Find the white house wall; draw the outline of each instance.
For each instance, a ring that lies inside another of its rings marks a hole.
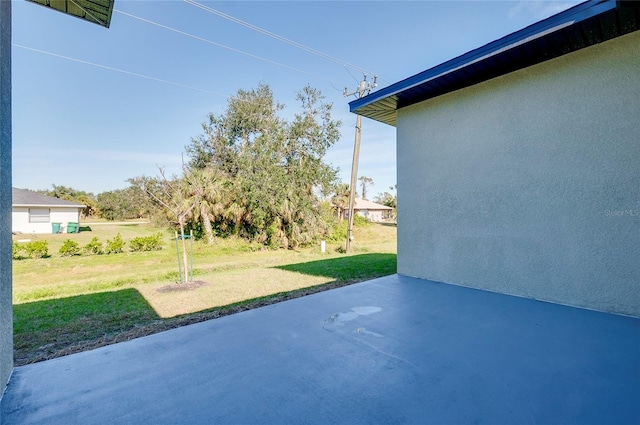
[[[406,275],[616,313],[640,316],[640,31],[398,111],[398,272]]]
[[[29,223],[29,207],[13,207],[12,212],[12,232],[17,233],[30,234],[34,233],[39,234],[52,233],[52,223],[61,223],[63,232],[66,232],[68,222],[79,222],[79,210],[75,207],[50,207],[50,221],[45,223]],[[45,207],[36,207],[40,209]]]

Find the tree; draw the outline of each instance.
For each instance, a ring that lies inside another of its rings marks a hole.
[[[160,178],[150,178],[145,176],[137,178],[136,182],[149,197],[153,201],[163,208],[169,220],[178,226],[182,243],[183,262],[185,281],[190,281],[185,235],[185,228],[188,220],[197,205],[185,184],[185,180],[175,177],[167,178],[163,169],[159,167]]]
[[[367,200],[367,190],[369,187],[374,185],[373,179],[369,177],[365,176],[362,176],[358,178],[360,182],[362,197],[363,200]]]
[[[374,197],[374,202],[393,208],[392,218],[396,219],[397,196],[385,191],[384,193],[379,194]],[[397,190],[397,185],[389,186],[390,190]]]
[[[204,133],[193,139],[186,149],[189,159],[188,170],[208,169],[215,174],[222,195],[216,214],[210,215],[216,227],[270,246],[292,247],[310,242],[325,229],[319,210],[318,194],[328,195],[335,184],[337,171],[323,162],[323,157],[329,147],[339,139],[339,122],[331,119],[331,104],[325,104],[320,92],[307,86],[296,96],[302,107],[290,122],[277,116],[284,106],[274,101],[271,89],[265,84],[253,90],[240,90],[229,100],[226,112],[218,116],[210,114],[207,122],[203,124]]]
[[[339,218],[341,221],[344,217],[344,210],[349,207],[349,203],[350,191],[349,184],[345,183],[341,183],[336,186],[335,192],[332,198],[332,203],[336,206]]]
[[[100,216],[108,220],[122,220],[146,217],[149,217],[152,209],[145,194],[140,187],[133,185],[127,188],[109,191],[98,194],[97,199],[97,205]]]
[[[52,184],[52,190],[42,190],[36,191],[49,196],[75,202],[85,205],[81,212],[82,217],[90,217],[95,215],[98,213],[97,202],[93,193],[85,192],[61,185]]]
[[[381,194],[380,193],[374,197],[374,202],[393,208],[396,208],[397,199],[396,196],[395,196],[388,192],[385,192]]]
[[[195,206],[192,212],[192,219],[195,221],[201,221],[207,238],[207,243],[211,244],[214,240],[214,235],[211,223],[217,215],[222,212],[222,180],[216,171],[208,167],[206,168],[184,169],[184,178],[188,194]]]
[[[134,194],[141,196],[134,198],[139,204],[142,216],[147,217],[159,225],[165,225],[175,223],[170,214],[168,215],[163,205],[156,200],[166,197],[163,181],[160,177],[139,176],[127,179]]]

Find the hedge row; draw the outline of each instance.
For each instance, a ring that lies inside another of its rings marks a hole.
[[[64,256],[113,254],[124,252],[125,242],[119,232],[113,239],[108,239],[104,245],[96,236],[88,243],[82,247],[76,242],[69,239],[65,240],[58,252],[59,255]],[[45,258],[49,257],[47,240],[41,241],[34,241],[23,244],[19,244],[13,241],[13,248],[12,253],[13,259],[18,260],[28,258]],[[163,246],[162,233],[160,232],[152,235],[143,237],[135,237],[129,241],[129,247],[132,252],[154,251],[161,250]]]

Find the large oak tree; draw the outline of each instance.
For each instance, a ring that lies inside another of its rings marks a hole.
[[[198,220],[208,217],[217,229],[249,238],[271,246],[293,247],[310,242],[326,228],[319,207],[318,195],[328,195],[335,186],[337,171],[322,161],[327,149],[339,139],[340,122],[331,118],[332,105],[323,102],[323,97],[319,91],[307,86],[297,96],[301,109],[289,122],[279,116],[285,105],[275,102],[270,87],[264,84],[253,90],[240,90],[228,102],[226,111],[220,115],[210,114],[203,126],[203,134],[193,139],[186,149],[189,159],[187,175],[202,169],[215,176],[215,190],[195,190],[194,195],[205,208],[196,208]],[[193,184],[199,179],[191,178]]]

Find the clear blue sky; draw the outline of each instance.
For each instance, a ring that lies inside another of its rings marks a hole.
[[[358,67],[348,67],[274,39],[182,1],[138,1],[116,0],[110,30],[22,1],[13,1],[13,186],[22,188],[45,189],[57,184],[95,193],[126,187],[126,178],[144,175],[156,176],[160,165],[170,173],[180,172],[181,156],[190,139],[201,133],[201,125],[208,113],[223,114],[227,99],[240,88],[251,89],[265,82],[272,87],[276,99],[288,106],[285,113],[296,113],[295,93],[308,84],[317,87],[334,106],[334,117],[343,121],[342,138],[326,155],[326,161],[340,168],[342,181],[349,182],[356,116],[348,112],[348,100],[341,95],[346,85],[351,93],[363,75],[359,69],[378,75],[379,88],[398,81],[550,16],[579,2],[573,1],[259,1],[197,2]],[[371,197],[396,183],[395,128],[364,118],[359,173],[375,179],[369,193]],[[178,84],[170,84],[83,63],[89,62]],[[203,41],[145,22],[131,15],[208,40]],[[79,62],[28,49],[34,49],[83,61]]]

